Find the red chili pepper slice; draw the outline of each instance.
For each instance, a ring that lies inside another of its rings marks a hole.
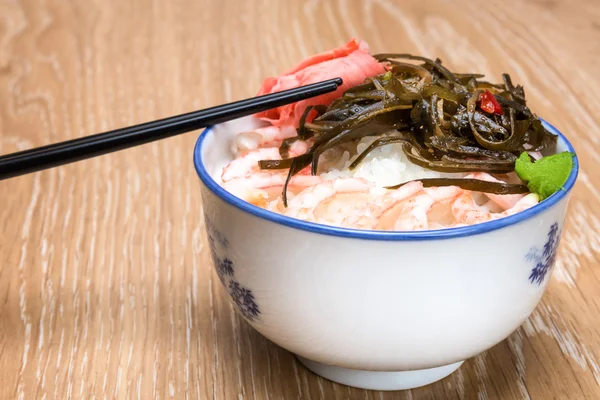
[[[504,114],[502,108],[494,96],[489,90],[485,90],[480,96],[480,108],[484,111],[488,113],[494,113],[500,115]]]

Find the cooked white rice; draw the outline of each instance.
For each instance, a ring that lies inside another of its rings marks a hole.
[[[326,152],[321,156],[319,172],[324,179],[330,180],[342,177],[346,178],[351,177],[362,178],[373,182],[378,186],[391,186],[411,180],[428,178],[455,177],[463,177],[467,174],[459,173],[442,173],[423,168],[411,162],[405,155],[400,143],[382,146],[371,151],[363,161],[353,170],[348,169],[352,163],[377,137],[365,137],[356,145],[346,145]]]

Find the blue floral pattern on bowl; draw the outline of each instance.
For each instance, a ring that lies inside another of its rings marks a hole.
[[[235,278],[234,262],[226,256],[229,244],[227,238],[220,232],[216,228],[210,219],[205,216],[205,222],[211,255],[218,276],[223,286],[227,289],[230,296],[239,312],[246,318],[251,321],[258,319],[260,312],[252,290],[241,285]],[[219,254],[226,254],[220,258]]]
[[[535,265],[531,272],[529,279],[531,282],[540,286],[543,282],[547,274],[555,264],[557,252],[560,240],[561,234],[558,223],[553,223],[550,228],[547,235],[547,240],[543,247],[543,251],[535,247],[532,247],[526,256],[527,260],[531,262]]]

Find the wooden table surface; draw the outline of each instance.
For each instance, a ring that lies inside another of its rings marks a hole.
[[[600,141],[600,74],[600,3],[596,0],[567,1],[547,0],[473,2],[469,1],[235,0],[194,1],[92,0],[0,0],[0,153],[6,153],[185,112],[254,95],[264,77],[281,72],[308,55],[343,44],[353,36],[368,41],[373,52],[409,52],[440,58],[453,69],[482,72],[498,81],[503,71],[525,86],[531,108],[567,134],[578,150],[582,168],[570,205],[565,232],[553,278],[540,305],[525,324],[501,344],[467,362],[455,374],[431,386],[404,392],[375,392],[352,389],[315,376],[300,365],[291,354],[265,340],[234,313],[211,269],[203,224],[199,182],[190,159],[196,133],[0,183],[0,399],[132,398],[299,399],[600,399],[600,217],[600,159],[597,152]]]

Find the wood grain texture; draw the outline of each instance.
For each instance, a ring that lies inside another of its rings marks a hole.
[[[254,95],[265,76],[276,74],[310,54],[340,45],[354,36],[367,40],[373,52],[393,51],[438,56],[454,69],[482,72],[497,79],[503,71],[525,86],[531,107],[572,138],[583,167],[571,203],[555,274],[540,306],[517,332],[492,349],[466,362],[455,374],[431,386],[410,391],[381,393],[353,389],[324,380],[307,371],[287,352],[265,340],[234,313],[211,270],[201,213],[199,183],[190,160],[196,133],[0,183],[0,399],[135,398],[302,399],[600,399],[600,162],[600,116],[592,110],[600,110],[600,3],[596,0],[461,1],[325,0],[202,1],[100,0],[0,0],[0,154],[194,110]]]

